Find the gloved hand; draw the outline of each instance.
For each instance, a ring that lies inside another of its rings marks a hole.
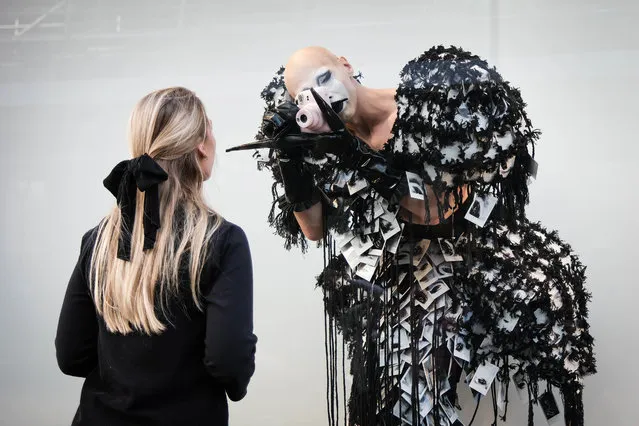
[[[272,142],[272,146],[276,153],[282,174],[287,198],[290,202],[297,204],[296,208],[306,209],[319,199],[318,190],[314,188],[312,176],[304,166],[303,156],[309,154],[320,155],[330,153],[339,157],[339,161],[343,166],[358,171],[358,175],[366,179],[369,183],[381,196],[390,201],[398,201],[405,190],[403,175],[400,171],[393,169],[383,155],[369,148],[367,144],[348,131],[342,120],[315,90],[310,89],[330,128],[331,133],[303,133],[295,121],[295,116],[298,110],[297,106],[289,102],[285,102],[271,111],[267,111],[263,120],[263,132]]]
[[[297,141],[294,136],[302,134],[295,120],[295,116],[298,110],[296,104],[285,102],[271,110],[267,110],[263,116],[262,133],[274,142],[274,150],[282,179],[285,193],[286,200],[293,205],[294,211],[304,211],[319,201],[319,194],[314,185],[313,176],[305,165],[303,158],[308,151],[307,145],[310,141]]]
[[[314,184],[312,175],[305,165],[303,159],[287,156],[281,152],[277,160],[283,182],[284,189],[287,201],[293,205],[295,211],[305,211],[319,201],[319,194]]]

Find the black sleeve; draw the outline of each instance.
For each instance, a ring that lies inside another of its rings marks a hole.
[[[212,276],[213,282],[210,292],[204,295],[207,319],[204,363],[210,375],[223,385],[230,400],[239,402],[246,394],[248,384],[255,370],[255,354],[257,338],[253,333],[253,283],[251,254],[245,233],[238,226],[232,225],[223,238],[224,243],[214,245],[213,259],[217,259],[214,266],[216,270]]]
[[[97,349],[98,329],[97,318],[94,304],[89,292],[86,274],[86,268],[93,245],[91,236],[95,230],[86,233],[82,239],[81,252],[68,284],[61,310],[55,340],[56,356],[58,365],[63,374],[79,377],[86,377],[97,365]]]

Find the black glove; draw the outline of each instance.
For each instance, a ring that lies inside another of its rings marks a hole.
[[[300,158],[291,158],[284,155],[280,154],[277,160],[283,182],[286,200],[293,205],[295,211],[305,211],[319,201],[319,193],[314,184],[312,175],[309,170],[305,167],[303,160]]]
[[[319,201],[319,191],[314,187],[313,177],[303,161],[303,157],[308,151],[307,146],[311,141],[298,141],[294,138],[288,139],[296,135],[302,135],[295,119],[298,107],[290,102],[284,102],[273,109],[266,111],[263,117],[262,132],[266,137],[274,141],[274,149],[284,188],[286,201],[293,205],[294,211],[304,211]]]
[[[277,154],[288,201],[295,204],[297,209],[305,210],[319,200],[319,191],[314,187],[312,176],[305,166],[302,156],[311,154],[316,155],[331,153],[339,157],[339,161],[344,167],[355,170],[383,197],[392,202],[398,202],[400,197],[406,192],[406,184],[401,172],[392,168],[383,155],[369,148],[367,144],[349,132],[340,118],[315,90],[310,89],[332,132],[316,134],[302,132],[295,120],[298,109],[296,105],[289,102],[285,102],[271,111],[266,112],[263,119],[263,132],[270,140],[271,145]]]

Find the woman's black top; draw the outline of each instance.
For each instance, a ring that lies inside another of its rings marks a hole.
[[[85,378],[78,409],[72,424],[98,426],[143,425],[228,425],[227,397],[235,402],[246,396],[248,383],[255,370],[254,357],[257,339],[253,332],[253,285],[251,256],[246,236],[241,228],[226,221],[214,235],[209,255],[203,268],[200,283],[203,309],[199,310],[193,301],[187,276],[182,278],[183,293],[169,301],[169,316],[164,322],[168,327],[163,333],[150,336],[137,332],[124,335],[108,331],[103,320],[96,312],[88,281],[90,259],[97,232],[97,227],[84,235],[79,259],[70,279],[61,311],[55,342],[58,365],[64,374]]]

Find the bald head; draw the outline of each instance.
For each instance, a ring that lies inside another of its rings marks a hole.
[[[287,72],[290,70],[297,70],[304,67],[337,66],[340,62],[337,56],[326,48],[317,46],[312,46],[303,48],[295,52],[290,56],[285,68]]]
[[[301,84],[306,82],[315,71],[322,69],[329,69],[333,71],[337,70],[341,64],[340,58],[326,48],[317,46],[313,46],[303,48],[293,53],[289,58],[285,67],[284,78],[285,84],[289,92],[292,96],[296,95]]]
[[[335,110],[345,114],[353,110],[355,104],[356,92],[353,76],[353,69],[345,58],[339,57],[327,49],[319,46],[311,46],[298,50],[292,54],[286,64],[284,74],[284,81],[289,94],[295,99],[300,93],[313,87],[328,102],[333,104]]]

